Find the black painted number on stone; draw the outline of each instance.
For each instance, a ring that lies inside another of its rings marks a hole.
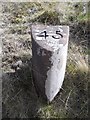
[[[38,35],[37,36],[41,37],[45,37],[46,40],[46,37],[50,36],[46,34],[48,33],[45,31],[42,32]]]
[[[56,31],[56,34],[61,36],[62,39],[63,37],[63,35],[59,32],[61,31]],[[55,36],[51,36],[55,39],[59,39],[60,37]]]
[[[56,37],[55,35],[51,36],[55,39],[63,38],[63,35],[59,32],[61,31],[56,31]],[[36,36],[41,37],[45,37],[46,40],[46,37],[50,36],[47,34],[47,31],[44,31],[42,32],[38,35]],[[57,35],[60,35],[60,37],[57,37]]]

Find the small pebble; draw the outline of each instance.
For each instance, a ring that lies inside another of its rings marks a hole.
[[[22,67],[22,61],[20,60],[16,62],[17,63],[12,64],[11,69],[14,69],[16,71],[19,66],[19,68]]]

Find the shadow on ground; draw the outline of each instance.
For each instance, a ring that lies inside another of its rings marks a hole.
[[[18,70],[15,72],[11,72],[3,73],[2,80],[3,80],[2,85],[2,92],[3,106],[2,113],[3,118],[32,118],[36,117],[41,118],[77,118],[87,118],[88,116],[88,74],[84,72],[76,71],[72,72],[71,68],[72,66],[67,67],[65,78],[62,88],[50,105],[46,104],[46,102],[37,96],[33,83],[31,73],[31,60],[27,60],[25,57],[26,60],[22,60],[25,59],[23,57],[21,61],[27,61],[27,63],[23,68]]]
[[[3,118],[30,118],[35,116],[37,112],[40,107],[40,102],[38,97],[35,91],[34,86],[32,81],[31,72],[31,65],[29,60],[28,64],[21,69],[20,69],[15,72],[13,72],[3,73],[2,78],[3,81],[2,84],[3,103],[2,106],[3,104],[3,110],[2,108],[3,114]]]

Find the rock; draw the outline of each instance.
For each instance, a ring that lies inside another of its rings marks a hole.
[[[34,84],[37,92],[40,96],[41,96],[46,100],[50,101],[51,102],[57,94],[59,91],[62,85],[64,79],[65,73],[66,64],[67,56],[68,41],[69,35],[69,27],[67,26],[51,26],[37,25],[33,25],[32,28],[32,32],[31,36],[32,40],[32,67],[33,73],[32,71]]]
[[[20,60],[16,62],[17,63],[12,64],[11,69],[14,69],[16,71],[18,67],[19,69],[22,65],[22,61]]]
[[[16,72],[17,68],[17,65],[16,64],[12,64],[11,69],[14,69]]]
[[[23,66],[22,65],[22,61],[21,60],[17,61],[18,68],[19,67]]]

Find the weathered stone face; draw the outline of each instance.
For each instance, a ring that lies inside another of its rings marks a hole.
[[[64,78],[66,64],[67,54],[68,43],[69,33],[69,27],[67,26],[51,26],[37,25],[33,25],[32,28],[32,35],[31,33],[32,41],[32,64],[33,74],[34,82],[37,92],[45,98],[49,100],[50,101],[54,100],[53,99],[56,95],[60,89],[62,85]]]
[[[68,27],[69,26],[52,26],[54,27],[50,26],[38,25],[34,26],[33,24],[32,29],[33,38],[37,41],[37,43],[40,45],[42,45],[42,47],[48,50],[52,51],[57,49],[62,46],[63,46],[67,43],[68,29],[67,31]],[[45,30],[46,32],[46,38],[45,35]]]

